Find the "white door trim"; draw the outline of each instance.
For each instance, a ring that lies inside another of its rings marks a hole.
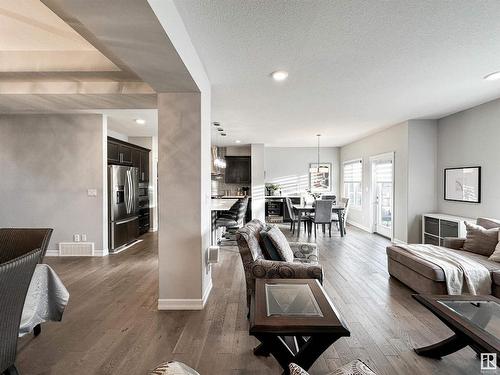
[[[375,217],[376,213],[374,209],[375,201],[375,182],[373,176],[373,161],[379,160],[383,160],[392,159],[392,179],[393,183],[392,185],[393,189],[392,194],[391,210],[392,214],[391,241],[395,240],[394,239],[395,215],[394,211],[395,193],[395,151],[374,155],[369,157],[370,179],[370,194],[369,192],[370,200],[369,214],[370,220],[370,226],[369,226],[371,233],[375,233]]]

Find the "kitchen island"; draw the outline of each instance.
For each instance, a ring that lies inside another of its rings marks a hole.
[[[233,198],[231,199],[211,199],[211,245],[217,245],[222,235],[223,228],[216,228],[217,213],[224,211],[229,211],[232,206],[239,200]]]

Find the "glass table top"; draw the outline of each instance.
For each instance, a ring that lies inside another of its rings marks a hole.
[[[309,317],[313,316],[324,317],[308,284],[266,284],[265,288],[267,311],[267,316],[305,316]]]
[[[455,312],[495,337],[500,337],[500,305],[494,301],[462,301],[442,300],[438,300],[438,302],[451,310]]]

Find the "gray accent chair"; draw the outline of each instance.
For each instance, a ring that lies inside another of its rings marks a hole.
[[[259,220],[254,219],[237,231],[236,238],[245,273],[247,293],[247,304],[250,308],[251,297],[255,290],[255,279],[260,278],[306,279],[318,279],[321,283],[323,279],[323,271],[322,267],[318,262],[318,250],[316,244],[297,242],[293,242],[289,243],[294,253],[294,261],[290,262],[266,260],[263,254],[262,247],[263,245],[260,232],[267,226]]]
[[[14,375],[18,374],[15,363],[20,322],[26,296],[36,265],[40,261],[42,254],[42,249],[35,249],[8,260],[0,262],[0,294],[2,301],[0,305],[0,374]]]
[[[45,255],[53,230],[49,228],[0,228],[0,263],[10,260],[24,254],[28,251],[35,249],[40,249],[41,253],[40,262]]]

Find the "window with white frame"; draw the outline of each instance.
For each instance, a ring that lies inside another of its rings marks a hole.
[[[353,208],[361,209],[362,203],[362,160],[360,159],[346,162],[343,165],[343,179],[344,189],[343,196],[348,199],[349,197],[350,207]]]

